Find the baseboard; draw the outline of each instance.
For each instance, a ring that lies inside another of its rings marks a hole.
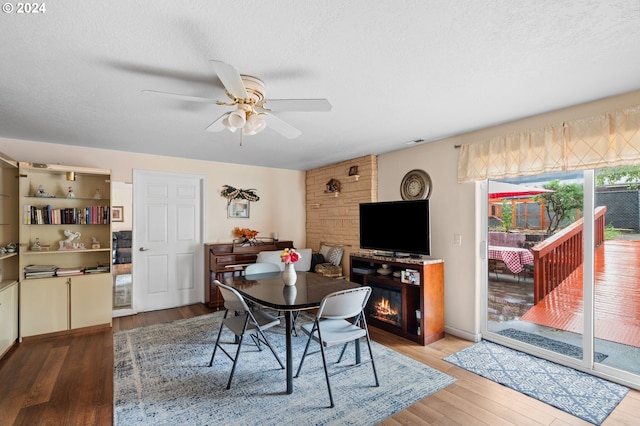
[[[117,309],[113,310],[112,315],[113,318],[125,316],[133,315],[137,313],[138,312],[132,309]]]
[[[65,330],[54,332],[41,334],[37,335],[25,336],[20,339],[21,342],[25,342],[53,338],[61,336],[69,336],[81,334],[89,334],[106,330],[111,329],[112,325],[111,321],[108,323],[91,326],[82,327],[73,329]]]
[[[445,327],[445,333],[458,337],[462,339],[471,341],[475,342],[479,342],[482,338],[481,333],[472,333],[462,330],[446,326]]]

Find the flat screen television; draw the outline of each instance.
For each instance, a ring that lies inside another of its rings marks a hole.
[[[366,203],[361,203],[359,209],[360,231],[360,248],[365,249],[393,252],[394,256],[411,255],[431,255],[429,199],[418,200]]]

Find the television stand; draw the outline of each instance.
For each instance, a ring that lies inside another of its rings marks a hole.
[[[444,337],[444,263],[442,259],[383,256],[378,254],[352,253],[350,257],[350,280],[358,284],[370,286],[373,290],[366,309],[367,320],[369,324],[416,342],[422,345],[427,345]],[[386,271],[381,265],[387,265]],[[378,310],[377,306],[385,306]]]

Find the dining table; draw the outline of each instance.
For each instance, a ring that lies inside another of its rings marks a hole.
[[[282,272],[274,272],[227,277],[226,284],[237,290],[245,299],[258,305],[276,310],[284,313],[285,320],[286,358],[286,394],[293,394],[293,363],[292,338],[294,323],[294,313],[307,310],[318,309],[324,297],[333,292],[360,287],[361,285],[342,279],[327,277],[317,273],[298,271],[295,286],[285,286],[283,281]]]
[[[533,255],[530,250],[524,248],[497,246],[490,245],[488,248],[488,255],[489,259],[503,261],[512,273],[517,274],[521,272],[526,264],[532,264],[534,260]]]

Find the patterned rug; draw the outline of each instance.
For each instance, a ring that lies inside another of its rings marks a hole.
[[[227,391],[226,386],[232,362],[218,351],[212,368],[208,365],[223,312],[215,313],[190,319],[114,333],[114,425],[194,425],[217,424],[270,425],[304,424],[341,425],[373,425],[454,382],[453,378],[372,341],[380,388],[375,386],[370,362],[342,371],[330,377],[336,406],[331,410],[320,354],[311,355],[306,359],[300,378],[294,378],[294,393],[285,395],[285,374],[267,348],[260,353],[252,344],[244,344],[231,389]],[[284,362],[284,326],[268,329],[269,339]],[[307,338],[301,334],[293,338],[294,368],[297,368]],[[328,352],[328,360],[337,360],[341,347],[331,347]],[[349,356],[341,364],[349,364],[353,359],[353,346],[349,347]],[[223,334],[224,341],[232,343],[233,334]],[[368,350],[363,346],[363,360],[368,358]],[[334,363],[330,371],[338,369]],[[307,322],[299,317],[298,323]]]
[[[448,362],[546,403],[591,423],[600,425],[626,395],[629,389],[625,387],[567,367],[520,352],[491,342],[483,341],[444,358]]]
[[[498,331],[497,334],[499,334],[526,343],[558,353],[578,359],[582,359],[583,351],[581,347],[535,334],[511,328]],[[602,362],[608,355],[598,352],[594,352],[594,358],[596,362]]]

